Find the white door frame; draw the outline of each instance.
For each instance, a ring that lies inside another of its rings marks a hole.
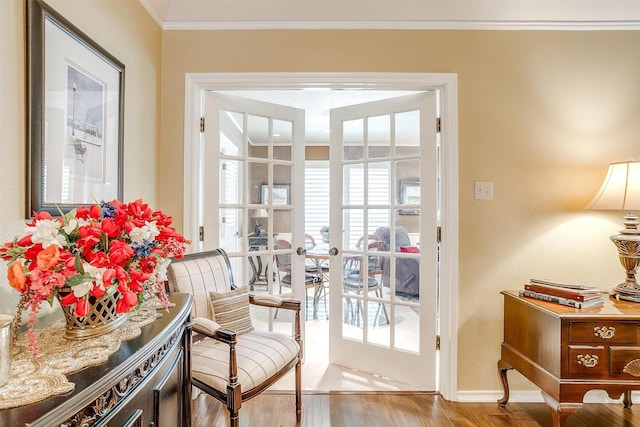
[[[442,197],[442,235],[440,251],[440,282],[439,286],[440,322],[440,350],[438,375],[441,395],[448,400],[457,400],[458,264],[458,128],[457,75],[452,73],[187,73],[185,77],[184,166],[183,232],[198,236],[198,197],[194,192],[198,178],[197,173],[198,169],[197,147],[200,140],[200,115],[203,90],[216,90],[221,91],[279,89],[285,90],[305,88],[352,88],[378,90],[405,90],[416,91],[437,88],[442,91],[441,119]]]

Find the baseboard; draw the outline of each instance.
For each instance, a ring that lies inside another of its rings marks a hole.
[[[481,403],[496,402],[503,397],[503,392],[490,390],[484,391],[458,391],[456,400],[460,402],[468,402]],[[540,391],[532,390],[518,390],[509,392],[509,402],[533,403],[544,402]],[[585,394],[583,403],[621,403],[623,398],[615,399],[611,399],[604,390],[593,390]],[[640,398],[640,392],[632,391],[632,401],[638,402]]]

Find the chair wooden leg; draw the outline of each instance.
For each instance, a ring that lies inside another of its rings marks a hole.
[[[299,423],[301,420],[302,398],[301,397],[301,362],[300,357],[295,367],[295,385],[296,391],[295,389],[296,399],[295,397],[296,403],[296,421]]]

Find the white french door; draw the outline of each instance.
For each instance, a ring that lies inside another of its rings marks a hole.
[[[331,195],[330,246],[335,250],[330,262],[330,333],[329,362],[387,377],[413,385],[425,390],[436,390],[437,289],[438,283],[438,175],[437,90],[422,93],[331,110]]]
[[[304,110],[208,91],[204,91],[204,131],[201,138],[200,181],[198,199],[201,203],[199,223],[203,225],[199,250],[223,248],[229,255],[236,284],[240,286],[247,284],[253,290],[277,293],[274,256],[278,254],[292,260],[291,287],[288,291],[304,302],[304,258],[294,255],[298,247],[304,245]],[[274,242],[278,239],[289,241],[290,248],[274,248]],[[264,315],[270,329],[274,328],[274,315]]]

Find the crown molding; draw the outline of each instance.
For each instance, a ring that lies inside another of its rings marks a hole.
[[[616,21],[443,21],[278,21],[260,22],[254,21],[218,22],[167,22],[162,25],[163,30],[497,30],[521,31],[525,30],[554,31],[635,31],[640,30],[640,20]]]

